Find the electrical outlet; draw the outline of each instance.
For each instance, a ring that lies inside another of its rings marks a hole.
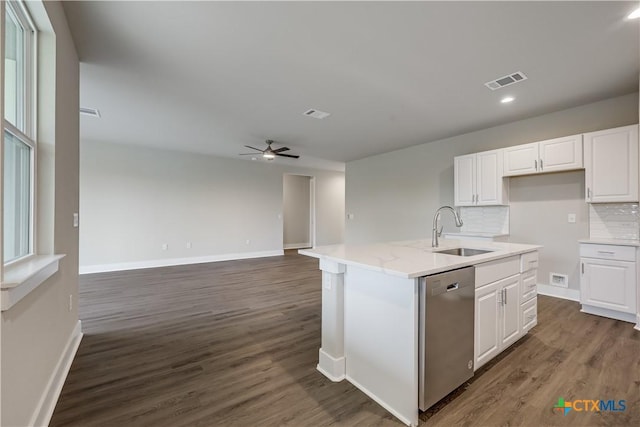
[[[569,213],[567,219],[568,217],[568,223],[576,223],[576,214],[573,213]]]
[[[69,301],[68,310],[70,313],[73,309],[73,296],[71,293],[69,296]]]
[[[248,239],[245,241],[246,245],[250,245],[251,241],[252,240]]]
[[[167,243],[163,243],[162,246],[162,250],[168,250],[168,245]]]
[[[347,215],[347,219],[352,220],[354,219],[355,215],[352,213],[348,213]]]
[[[192,243],[191,242],[187,242],[186,244],[186,248],[189,249],[193,248],[192,247]]]
[[[76,228],[79,226],[79,214],[77,213],[73,213],[73,227]]]

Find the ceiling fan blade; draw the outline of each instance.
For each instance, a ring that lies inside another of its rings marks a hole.
[[[247,156],[245,155],[256,156],[260,154],[255,153],[239,153],[239,155],[240,155]]]
[[[282,147],[280,148],[279,148],[275,150],[272,151],[275,153],[277,153],[286,151],[291,150],[287,147]]]
[[[249,148],[260,152],[264,152],[265,151],[251,146],[245,145],[246,148]]]
[[[275,155],[285,157],[296,158],[296,159],[300,157],[299,155],[295,155],[283,154],[275,152],[274,153]]]

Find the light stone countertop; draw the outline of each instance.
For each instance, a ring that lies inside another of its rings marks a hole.
[[[404,278],[415,278],[490,261],[537,250],[542,246],[536,245],[472,240],[440,239],[440,244],[438,248],[432,248],[430,239],[380,243],[364,245],[335,245],[299,250],[300,254],[348,265],[356,266]],[[435,251],[458,247],[493,250],[489,253],[465,257],[435,253]]]
[[[480,232],[475,232],[471,231],[467,232],[448,232],[444,231],[443,235],[453,236],[462,238],[467,237],[484,237],[489,238],[509,236],[509,234],[507,233]]]
[[[578,240],[579,243],[598,244],[614,245],[623,246],[631,246],[640,247],[640,240],[616,239],[592,238],[587,239],[582,239]]]

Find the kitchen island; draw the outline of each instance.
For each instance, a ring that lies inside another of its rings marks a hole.
[[[419,298],[420,278],[469,266],[475,266],[475,292],[474,371],[524,335],[536,323],[535,274],[538,260],[537,251],[541,246],[498,242],[486,242],[442,239],[438,248],[431,248],[431,240],[420,240],[362,245],[334,245],[298,251],[302,254],[318,258],[322,272],[322,338],[317,369],[333,381],[348,380],[407,425],[418,425],[418,416],[420,319]],[[447,255],[437,251],[461,247],[488,251],[472,256]]]

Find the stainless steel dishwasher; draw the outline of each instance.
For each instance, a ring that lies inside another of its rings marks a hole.
[[[430,407],[473,376],[474,336],[475,267],[468,267],[420,278],[419,295],[420,324],[419,331],[419,408],[424,411]]]

